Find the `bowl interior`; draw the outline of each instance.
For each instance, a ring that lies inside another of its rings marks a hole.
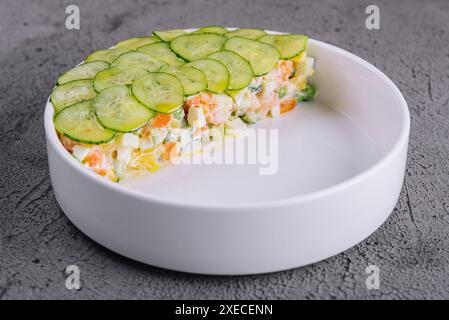
[[[278,151],[268,152],[270,156],[269,165],[263,165],[259,158],[255,164],[179,165],[165,168],[150,176],[129,180],[123,183],[126,187],[139,190],[160,197],[189,203],[214,204],[225,204],[250,203],[283,199],[303,195],[338,184],[359,174],[371,167],[390,151],[398,140],[405,121],[401,98],[390,81],[372,66],[360,59],[344,51],[317,41],[310,40],[308,55],[316,57],[316,71],[311,81],[318,86],[318,98],[312,102],[303,103],[300,107],[277,119],[269,119],[257,125],[257,128],[278,129]],[[269,167],[276,173],[269,175],[260,175],[261,167]]]
[[[343,114],[319,103],[306,103],[299,108],[277,119],[269,119],[258,125],[260,127],[278,130],[278,157],[275,161],[275,151],[266,153],[270,161],[265,164],[258,161],[254,164],[185,164],[166,167],[151,175],[124,181],[124,185],[159,197],[192,203],[207,203],[222,204],[266,201],[283,199],[313,192],[331,186],[348,179],[367,169],[380,159],[382,153],[377,144],[362,128]],[[261,168],[271,168],[273,174],[261,175]]]
[[[378,70],[363,60],[345,51],[318,41],[309,40],[308,54],[316,58],[315,73],[311,80],[317,86],[318,96],[315,101],[304,103],[292,111],[278,118],[263,121],[255,128],[276,129],[278,144],[270,142],[265,154],[270,157],[257,156],[255,163],[235,164],[194,164],[172,165],[163,168],[155,173],[121,182],[123,187],[145,193],[150,196],[179,202],[195,204],[239,204],[279,200],[304,195],[330,187],[359,175],[377,163],[390,152],[398,141],[407,123],[407,117],[402,96],[392,82]],[[261,175],[262,169],[268,170],[271,174]],[[270,133],[265,130],[265,138]]]

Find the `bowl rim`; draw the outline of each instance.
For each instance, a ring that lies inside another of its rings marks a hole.
[[[213,204],[192,203],[175,200],[171,200],[158,196],[148,194],[135,189],[127,188],[117,183],[105,179],[99,176],[92,171],[88,170],[68,153],[59,140],[53,122],[54,110],[50,101],[50,96],[47,100],[44,115],[44,124],[47,141],[60,157],[70,165],[75,171],[89,179],[113,191],[145,201],[150,201],[161,205],[165,205],[182,208],[201,209],[244,209],[249,210],[288,206],[307,202],[332,195],[351,187],[377,173],[397,156],[405,144],[408,144],[408,140],[410,129],[410,113],[406,102],[402,94],[395,84],[385,74],[372,64],[350,52],[333,45],[313,39],[308,40],[315,45],[331,50],[338,54],[341,54],[355,62],[367,68],[378,76],[395,93],[398,98],[403,117],[402,116],[401,130],[399,136],[394,144],[379,160],[363,171],[345,180],[333,185],[311,192],[287,198],[264,201],[257,201],[231,204],[211,203]],[[270,34],[282,34],[282,32],[264,30]],[[183,29],[188,32],[196,29],[191,29]],[[232,30],[236,28],[229,27],[228,29]]]

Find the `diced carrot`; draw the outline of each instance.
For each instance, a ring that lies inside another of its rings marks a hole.
[[[293,71],[293,66],[294,68],[293,62],[289,60],[282,60],[278,62],[281,70],[282,79],[283,81],[287,81],[291,75]]]
[[[173,141],[171,142],[167,142],[164,146],[165,151],[164,152],[162,155],[163,160],[169,160],[177,155],[177,142],[173,142]]]
[[[102,159],[102,155],[98,149],[96,149],[90,153],[85,159],[86,163],[87,162],[90,167],[93,167],[101,163]]]
[[[171,115],[170,114],[166,114],[160,113],[153,119],[152,123],[152,127],[155,128],[159,128],[164,127],[168,125],[171,119]]]
[[[196,96],[186,101],[185,104],[189,107],[194,106],[198,106],[200,104],[201,98],[199,95]]]
[[[150,126],[148,124],[147,122],[147,124],[143,126],[141,133],[141,136],[144,137],[148,137],[150,134]]]
[[[281,114],[290,111],[295,108],[296,104],[296,99],[294,98],[283,101],[280,104],[280,112]]]
[[[185,114],[186,118],[187,117],[189,110],[190,107],[195,106],[199,106],[200,102],[200,100],[199,96],[196,96],[188,100],[186,100],[183,106]]]
[[[104,176],[108,173],[107,172],[105,169],[99,168],[95,168],[94,171],[95,172],[100,175],[103,176]]]

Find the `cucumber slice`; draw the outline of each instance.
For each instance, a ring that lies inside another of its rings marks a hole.
[[[214,52],[222,50],[226,39],[224,36],[216,34],[190,34],[182,36],[176,38],[170,42],[170,48],[177,54],[187,61],[191,61],[200,59],[205,58],[210,54]]]
[[[188,33],[183,30],[177,29],[174,30],[158,31],[154,31],[153,34],[159,38],[161,40],[165,42],[169,42],[175,38]]]
[[[139,68],[147,70],[153,72],[159,70],[163,66],[167,64],[165,62],[157,58],[141,52],[131,51],[133,52],[128,52],[121,55],[116,59],[112,62],[111,67],[135,68]]]
[[[115,136],[115,132],[112,130],[104,128],[97,119],[92,104],[92,100],[88,100],[70,106],[57,113],[54,119],[55,128],[69,138],[75,141],[91,144],[100,144],[108,142]]]
[[[228,32],[223,35],[228,38],[236,37],[236,36],[248,39],[256,40],[261,37],[267,34],[266,33],[265,31],[261,29],[247,28],[241,28],[233,31]]]
[[[297,55],[306,49],[308,38],[306,35],[298,34],[288,34],[284,35],[266,35],[257,40],[269,44],[277,48],[280,53],[280,57],[283,59],[288,59],[293,57]]]
[[[153,115],[155,113],[137,101],[126,86],[115,86],[103,90],[93,101],[93,106],[99,122],[105,127],[120,132],[128,132],[136,130],[143,126]]]
[[[95,51],[87,56],[85,59],[85,62],[98,61],[104,61],[110,63],[123,53],[130,51],[129,49],[125,48],[114,48],[112,49],[108,49]]]
[[[144,37],[137,37],[128,39],[118,42],[115,46],[115,47],[120,48],[126,48],[132,50],[134,50],[142,46],[157,42],[160,42],[160,39],[154,36],[146,36]]]
[[[109,63],[102,61],[92,61],[94,62],[84,63],[68,71],[63,74],[58,78],[57,82],[58,86],[71,81],[80,80],[93,79],[98,72],[109,68]]]
[[[100,92],[110,87],[121,85],[131,85],[132,81],[148,74],[148,71],[143,69],[135,68],[112,67],[102,71],[97,74],[94,79],[94,88],[96,92]]]
[[[191,62],[185,65],[198,69],[203,72],[206,77],[207,81],[207,90],[214,93],[222,93],[227,89],[229,80],[229,72],[227,68],[221,62],[214,60],[205,58],[207,59],[202,59]]]
[[[192,33],[192,34],[196,34],[211,33],[222,35],[228,32],[228,30],[222,26],[216,25],[210,25],[212,26],[208,26],[202,27]]]
[[[280,55],[276,48],[270,45],[254,40],[247,39],[240,37],[233,37],[226,41],[225,45],[225,49],[233,51],[239,54],[249,62],[253,70],[255,76],[260,76],[268,73],[275,64],[279,59]]]
[[[232,51],[226,50],[221,51],[209,55],[209,58],[219,61],[225,65],[229,72],[229,78],[228,89],[235,90],[241,89],[246,87],[251,81],[253,77],[253,72],[251,67],[249,63],[238,54]]]
[[[132,83],[132,93],[141,103],[154,110],[164,113],[169,113],[175,110],[184,103],[184,91],[181,82],[174,76],[166,73],[158,72],[156,73],[151,73],[137,80]]]
[[[160,71],[173,75],[179,79],[183,87],[184,91],[184,95],[192,95],[205,90],[207,87],[207,80],[203,72],[199,70],[192,67],[186,66],[177,67],[167,66],[163,66]]]
[[[155,57],[163,61],[171,66],[179,66],[185,64],[185,61],[176,56],[176,54],[172,52],[168,43],[152,43],[154,44],[147,45],[139,48],[138,51]]]
[[[239,92],[240,94],[241,89],[237,90],[226,90],[226,92],[225,93],[231,97],[234,101],[234,102],[236,101],[236,97]]]
[[[53,91],[50,98],[56,112],[56,113],[62,110],[66,107],[84,100],[88,100],[92,99],[97,95],[94,89],[92,80],[75,80],[56,87]]]

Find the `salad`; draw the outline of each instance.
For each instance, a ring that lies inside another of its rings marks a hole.
[[[277,117],[292,110],[300,103],[315,98],[316,90],[306,79],[314,73],[314,58],[307,56],[306,51],[308,36],[300,34],[271,35],[260,29],[238,29],[230,31],[220,26],[206,26],[189,33],[182,30],[154,31],[153,35],[133,38],[119,42],[113,48],[96,51],[88,55],[83,63],[59,76],[50,98],[55,111],[54,124],[64,148],[86,167],[107,179],[117,181],[144,171],[156,171],[162,164],[193,151],[194,142],[220,141],[226,134],[226,129],[243,129],[269,117]]]

